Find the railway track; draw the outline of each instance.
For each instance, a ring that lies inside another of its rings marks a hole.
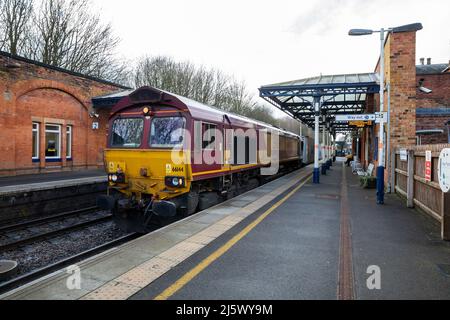
[[[21,246],[40,241],[45,240],[62,235],[68,232],[73,231],[93,225],[99,223],[107,221],[112,220],[112,215],[108,213],[108,215],[96,218],[66,226],[49,231],[40,233],[11,242],[4,244],[0,244],[0,252],[2,252],[15,249]],[[22,229],[18,225],[14,230]],[[30,226],[27,221],[26,225]]]
[[[6,282],[0,283],[0,294],[4,293],[25,284],[56,271],[76,263],[87,258],[95,255],[124,243],[130,241],[139,237],[139,234],[135,233],[131,233],[126,235],[90,249],[82,252],[61,260],[57,262],[52,264],[12,279]]]

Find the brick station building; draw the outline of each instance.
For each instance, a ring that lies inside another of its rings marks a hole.
[[[91,102],[92,97],[124,89],[122,86],[105,81],[9,54],[4,52],[0,53],[0,175],[9,175],[98,168],[103,166],[103,150],[106,144],[107,121],[109,116],[109,110],[93,110]]]
[[[450,143],[449,123],[450,119],[450,74],[449,63],[432,64],[430,59],[420,59],[420,63],[416,65],[416,31],[389,33],[385,43],[385,112],[389,109],[390,121],[390,127],[385,129],[390,142],[387,146],[387,158],[395,147],[420,144],[435,144]],[[359,130],[359,148],[356,147],[356,138],[353,142],[353,150],[359,150],[359,159],[366,168],[371,162],[378,166],[378,124]],[[379,94],[367,95],[366,112],[371,113],[379,111]],[[379,73],[379,60],[374,71]]]
[[[421,145],[428,144],[450,143],[450,69],[449,64],[432,64],[429,57],[425,65],[425,59],[421,57],[421,63],[416,68],[417,95],[416,98],[416,125],[417,143]]]

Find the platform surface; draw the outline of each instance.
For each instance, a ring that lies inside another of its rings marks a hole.
[[[19,192],[25,192],[43,190],[50,188],[55,188],[80,184],[96,182],[107,182],[107,177],[104,170],[81,170],[79,171],[73,171],[37,174],[0,177],[0,195]]]
[[[311,167],[295,172],[224,203],[80,263],[82,285],[80,290],[69,290],[66,285],[69,275],[64,269],[0,297],[6,299],[250,299],[339,299],[342,283],[350,285],[353,299],[450,299],[450,243],[439,240],[439,225],[429,216],[407,208],[399,197],[393,194],[386,195],[386,205],[376,205],[375,190],[361,189],[357,176],[337,162],[326,176],[321,176],[320,184],[312,184],[310,179]],[[368,268],[375,266],[380,269],[380,289],[368,288]],[[343,228],[343,217],[348,217],[349,230]],[[350,268],[339,268],[350,257]],[[342,247],[344,239],[349,239],[349,248]]]
[[[346,209],[350,219],[350,233],[353,282],[353,299],[450,299],[450,244],[439,240],[439,226],[431,217],[407,208],[396,195],[386,195],[386,205],[381,206],[376,204],[375,190],[361,189],[357,176],[353,176],[349,168],[335,165],[327,176],[321,176],[321,182],[318,186],[309,182],[273,211],[240,241],[191,279],[192,274],[245,226],[240,225],[197,254],[184,262],[131,297],[131,299],[330,299],[338,299],[339,281],[345,281],[340,275],[339,264],[343,254],[340,248],[340,218]],[[367,281],[372,274],[367,272],[370,266],[380,267],[380,289],[368,288]],[[346,197],[347,209],[341,206],[342,196]],[[348,192],[342,192],[344,182]]]

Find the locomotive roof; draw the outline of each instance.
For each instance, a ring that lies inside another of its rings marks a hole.
[[[131,95],[139,90],[144,90],[146,89],[164,93],[177,99],[183,103],[188,109],[193,118],[205,121],[220,122],[224,122],[224,116],[227,116],[231,124],[238,126],[249,127],[249,123],[252,126],[258,126],[272,129],[285,134],[300,137],[295,134],[266,123],[219,109],[199,102],[186,97],[182,96],[163,90],[151,87],[142,87],[135,90],[125,90],[106,95],[93,98],[92,101],[95,108],[104,107],[113,107],[122,99]]]

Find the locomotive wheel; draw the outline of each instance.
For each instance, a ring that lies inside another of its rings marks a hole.
[[[195,213],[197,210],[197,209],[199,202],[199,194],[196,192],[192,191],[188,193],[187,198],[187,215],[191,215]]]
[[[211,207],[221,202],[221,201],[220,197],[217,192],[202,192],[199,196],[199,201],[198,205],[199,211],[201,211]]]
[[[255,179],[250,179],[248,183],[248,190],[251,190],[256,188],[259,187],[260,183],[258,179],[254,178]]]

